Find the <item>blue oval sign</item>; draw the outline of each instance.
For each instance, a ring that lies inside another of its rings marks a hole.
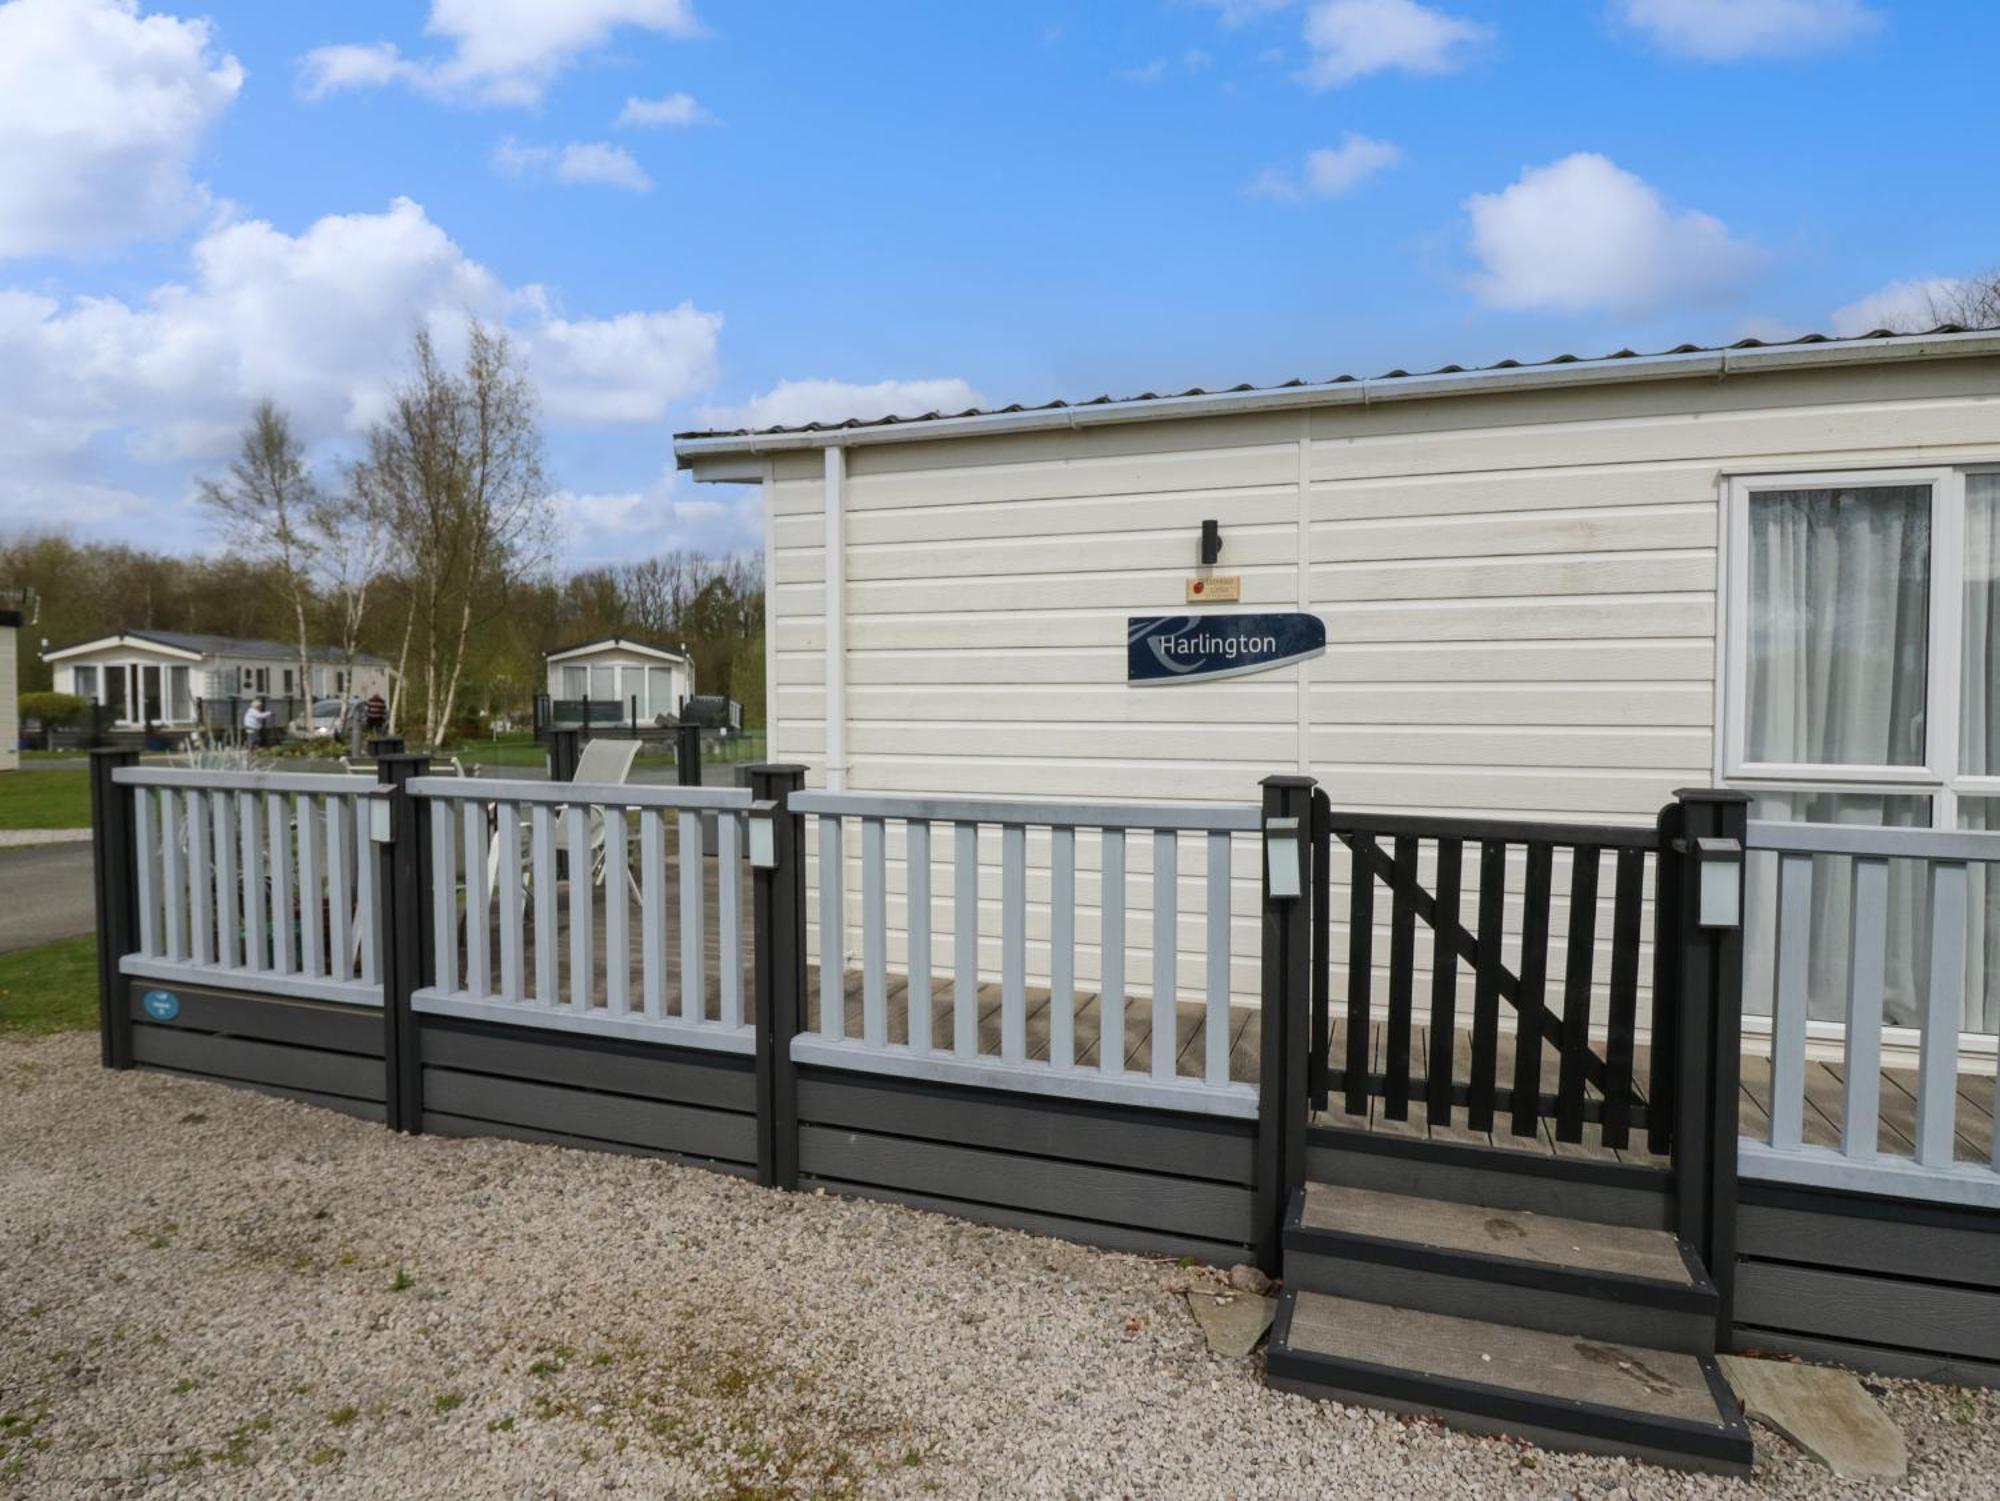
[[[142,998],[142,1008],[148,1017],[156,1021],[172,1021],[179,1015],[180,999],[174,992],[156,989],[147,991]]]
[[[1144,685],[1205,681],[1263,671],[1323,654],[1326,644],[1325,624],[1318,616],[1302,612],[1128,618],[1128,683]]]

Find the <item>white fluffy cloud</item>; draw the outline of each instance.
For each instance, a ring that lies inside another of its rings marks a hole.
[[[628,97],[616,121],[617,125],[624,128],[680,127],[714,123],[715,117],[688,93],[676,92],[654,100]]]
[[[191,163],[203,137],[234,101],[245,73],[234,57],[216,54],[207,22],[139,13],[137,0],[12,0],[0,6],[0,258],[105,250],[132,239],[167,236],[181,229],[208,201],[191,175]]]
[[[1304,35],[1312,56],[1304,77],[1314,88],[1336,88],[1373,73],[1395,70],[1416,74],[1445,74],[1464,66],[1468,52],[1492,39],[1491,27],[1456,17],[1410,0],[1319,0],[1307,12]]]
[[[703,425],[714,429],[762,428],[873,419],[891,415],[918,416],[934,411],[953,413],[984,405],[984,397],[966,381],[956,377],[907,381],[889,380],[864,385],[826,379],[787,380],[735,407],[708,407],[698,414]]]
[[[1879,29],[1882,18],[1858,0],[1621,0],[1622,19],[1667,53],[1708,62],[1728,62],[1757,58],[1788,58],[1835,50]]]
[[[1925,332],[1945,319],[1937,312],[1938,304],[1948,303],[1965,284],[1957,278],[1936,277],[1895,281],[1834,310],[1830,320],[1830,332],[1851,337],[1884,328],[1899,332]]]
[[[1732,236],[1724,224],[1706,213],[1670,206],[1652,186],[1600,155],[1580,152],[1543,167],[1530,168],[1508,189],[1467,199],[1471,249],[1480,266],[1470,284],[1483,301],[1499,307],[1642,312],[1678,301],[1713,297],[1741,283],[1761,266],[1765,255],[1754,243]]]
[[[301,61],[301,86],[309,99],[343,90],[400,83],[443,98],[504,105],[536,105],[554,78],[584,55],[602,48],[619,29],[628,27],[678,37],[700,34],[691,0],[433,0],[425,32],[449,44],[444,56],[427,59],[406,58],[392,43],[342,44],[313,49]]]
[[[639,425],[664,421],[670,405],[709,388],[717,376],[716,350],[723,318],[684,302],[667,311],[631,312],[604,319],[572,320],[545,318],[529,334],[531,359],[547,414],[554,420],[587,425]]]
[[[229,225],[196,241],[189,280],[159,287],[139,302],[83,296],[64,303],[34,292],[0,292],[0,515],[33,504],[35,475],[86,473],[93,455],[125,453],[144,462],[209,463],[228,450],[252,401],[267,394],[290,410],[314,440],[353,434],[379,414],[403,364],[413,328],[432,326],[448,353],[459,343],[468,312],[502,324],[519,340],[551,421],[578,424],[640,424],[661,421],[670,405],[711,385],[721,317],[689,306],[601,319],[563,319],[539,287],[509,288],[466,254],[413,201],[397,200],[385,213],[325,217],[293,236],[257,220]]]
[[[525,145],[509,137],[496,148],[493,159],[496,168],[512,176],[544,175],[567,184],[611,186],[642,193],[651,190],[653,181],[633,156],[623,148],[602,142],[573,143],[563,146]]]
[[[600,493],[559,492],[553,497],[566,560],[576,566],[612,564],[679,548],[715,557],[762,549],[762,496],[756,486],[708,485],[697,488],[669,468],[652,484],[640,490]]]
[[[1251,185],[1251,194],[1281,202],[1300,202],[1310,198],[1336,198],[1354,189],[1370,177],[1403,161],[1403,152],[1393,144],[1348,132],[1337,147],[1315,149],[1307,154],[1301,171],[1297,173],[1279,169],[1267,169]]]

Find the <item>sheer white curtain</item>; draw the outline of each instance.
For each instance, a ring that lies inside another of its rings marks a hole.
[[[2000,695],[1994,691],[1994,674],[2000,671],[2000,474],[1977,474],[1966,478],[1965,579],[1960,719],[1960,772],[1972,776],[2000,776]],[[2000,1031],[2000,870],[1975,870],[1972,875],[1966,1029],[1990,1033]],[[1964,795],[1959,804],[1959,826],[1976,830],[2000,830],[2000,798]]]
[[[1769,764],[1870,767],[1924,765],[1930,604],[1931,487],[1917,484],[1756,492],[1750,499],[1746,760]],[[1831,858],[1815,860],[1808,1012],[1816,1019],[1839,1020],[1845,1012],[1852,863]],[[1921,1015],[1924,893],[1921,873],[1906,861],[1891,866],[1886,1019],[1906,1025]],[[1932,816],[1928,796],[1794,793],[1758,794],[1753,818],[1926,827]],[[1747,1006],[1767,1012],[1773,995],[1777,860],[1762,856],[1750,870]]]
[[[1747,760],[1768,763],[1909,766],[1923,765],[1930,580],[1930,487],[1928,485],[1760,492],[1752,496],[1749,513],[1750,555]]]

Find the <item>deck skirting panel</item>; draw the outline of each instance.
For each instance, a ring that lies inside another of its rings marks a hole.
[[[583,1034],[557,1034],[422,1016],[418,1036],[424,1128],[447,1134],[488,1135],[662,1155],[737,1171],[753,1168],[756,1158],[755,1083],[749,1060],[703,1050],[645,1044]]]
[[[1936,1374],[1940,1378],[2000,1386],[2000,1213],[1744,1182],[1741,1187],[1733,1342],[1737,1347],[1779,1350],[1894,1375]]]
[[[383,1119],[386,1088],[382,1013],[330,1003],[126,978],[125,1003],[132,1018],[132,1057],[140,1066],[233,1085],[324,1106],[373,1120]]]
[[[1251,1180],[1254,1128],[1248,1123],[881,1078],[857,1079],[817,1069],[800,1075],[799,1163],[802,1182],[1124,1250],[1195,1257],[1224,1264],[1247,1257],[1253,1237]]]

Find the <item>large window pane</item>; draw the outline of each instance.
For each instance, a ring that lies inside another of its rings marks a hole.
[[[2000,775],[2000,693],[1995,692],[1993,679],[2000,666],[2000,473],[1966,476],[1964,639],[1960,725],[1960,773],[1967,775]]]
[[[1918,766],[1925,764],[1930,558],[1930,486],[1912,485],[1754,492],[1749,504],[1749,591],[1746,759],[1757,763]]]

